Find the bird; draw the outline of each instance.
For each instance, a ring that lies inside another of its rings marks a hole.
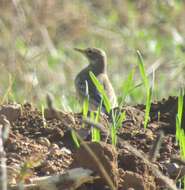
[[[98,80],[102,85],[111,105],[111,109],[112,109],[118,106],[117,102],[117,98],[113,87],[109,79],[107,72],[107,58],[106,53],[102,50],[98,48],[86,48],[84,49],[74,48],[75,51],[79,52],[84,55],[87,59],[89,63],[88,66],[87,66],[78,73],[75,79],[75,86],[77,94],[81,102],[83,102],[87,96],[88,93],[89,101],[89,106],[90,110],[97,110],[97,108],[101,105],[101,101],[102,103],[101,112],[106,113],[107,113],[107,111],[104,102],[102,102],[102,97],[100,93],[91,79],[90,75],[89,74],[90,71],[95,75]]]

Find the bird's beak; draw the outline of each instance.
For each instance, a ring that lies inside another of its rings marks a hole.
[[[79,52],[83,54],[85,54],[85,49],[74,48],[74,50]]]

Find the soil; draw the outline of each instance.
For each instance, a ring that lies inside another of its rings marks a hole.
[[[179,178],[183,175],[184,167],[184,162],[179,159],[179,147],[176,142],[175,137],[175,120],[177,112],[177,97],[170,97],[158,102],[152,103],[150,115],[150,120],[146,129],[143,126],[145,105],[127,106],[123,107],[121,111],[125,111],[126,115],[126,120],[122,123],[122,127],[118,129],[117,147],[111,146],[111,138],[107,137],[108,133],[105,133],[107,126],[111,121],[111,117],[104,115],[101,116],[100,123],[105,129],[102,133],[101,143],[91,142],[91,124],[82,125],[82,113],[69,113],[48,109],[43,113],[28,103],[23,105],[13,104],[2,105],[0,109],[0,115],[4,115],[7,117],[0,117],[0,123],[4,126],[9,128],[9,136],[4,145],[7,160],[9,185],[16,184],[21,180],[29,184],[29,179],[41,176],[49,176],[54,174],[63,173],[69,169],[82,167],[92,170],[94,176],[100,176],[89,182],[83,183],[77,190],[102,189],[100,190],[113,189],[111,185],[120,190],[150,190],[167,189],[168,180],[166,183],[155,171],[156,170],[160,172],[165,176],[169,178],[169,183],[176,184]],[[71,136],[72,128],[81,136],[81,145],[78,149]],[[185,129],[185,113],[183,117],[182,127]],[[86,147],[90,148],[95,156],[95,160]],[[102,167],[108,176],[108,179],[103,172]],[[129,146],[133,147],[133,151]]]

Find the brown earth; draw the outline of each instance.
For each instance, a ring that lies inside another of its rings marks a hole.
[[[168,183],[176,183],[179,178],[183,175],[181,172],[185,170],[183,162],[177,158],[179,155],[179,149],[175,139],[175,120],[177,112],[177,97],[169,97],[169,98],[152,104],[150,116],[150,121],[145,131],[143,126],[145,105],[129,106],[123,107],[121,111],[126,111],[126,118],[118,132],[118,142],[116,147],[112,147],[110,137],[107,138],[107,133],[102,132],[102,142],[98,143],[90,142],[90,126],[86,124],[82,129],[82,115],[79,113],[67,113],[59,111],[47,110],[43,113],[29,104],[19,105],[18,104],[1,106],[0,113],[6,116],[6,120],[4,117],[0,118],[0,123],[4,125],[10,122],[10,127],[9,136],[5,143],[5,150],[7,159],[9,184],[15,184],[22,179],[25,183],[29,183],[29,178],[52,175],[53,174],[63,173],[68,169],[80,167],[89,169],[93,171],[95,176],[100,176],[89,183],[85,183],[78,187],[79,190],[100,189],[112,189],[111,184],[117,189],[122,190],[132,189],[139,190],[145,190],[166,189]],[[80,148],[77,149],[71,137],[71,129],[76,130],[83,141]],[[111,119],[102,114],[101,123],[105,130]],[[164,176],[169,177],[169,181],[166,182],[155,170],[161,172]],[[185,113],[183,116],[182,126],[185,130]],[[163,131],[164,135],[160,132]],[[91,150],[89,151],[86,146]],[[95,158],[91,155],[95,155]]]

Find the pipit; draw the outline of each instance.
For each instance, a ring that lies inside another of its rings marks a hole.
[[[89,74],[90,70],[96,77],[103,86],[109,100],[111,104],[111,108],[113,108],[117,106],[117,99],[114,90],[110,81],[107,74],[107,57],[104,51],[100,49],[94,48],[81,49],[75,48],[75,50],[81,53],[88,59],[89,63],[90,64],[86,67],[76,76],[75,81],[75,85],[77,93],[78,96],[81,101],[84,101],[85,97],[87,97],[87,93],[88,94],[89,100],[89,106],[90,110],[96,110],[100,105],[102,103],[102,112],[106,113],[105,105],[102,101],[102,95],[101,97],[101,95],[92,81],[90,76]]]

